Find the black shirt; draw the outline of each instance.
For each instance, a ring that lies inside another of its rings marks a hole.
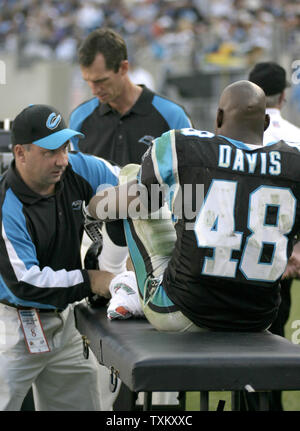
[[[81,132],[85,135],[85,139],[71,138],[75,149],[80,151],[98,156],[122,166],[131,163],[140,163],[142,156],[147,149],[152,139],[171,129],[178,129],[192,126],[188,117],[183,108],[166,98],[156,94],[147,88],[143,86],[143,90],[139,98],[132,108],[125,114],[121,116],[118,112],[114,110],[107,104],[101,104],[96,97],[78,106],[72,113],[70,119],[70,128]]]

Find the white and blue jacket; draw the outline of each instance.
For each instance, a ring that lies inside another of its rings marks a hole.
[[[23,181],[16,170],[14,161],[2,178],[0,185],[1,203],[0,272],[0,302],[13,306],[34,307],[42,309],[64,309],[68,304],[82,299],[91,293],[88,271],[81,269],[80,249],[83,231],[83,218],[81,208],[83,201],[88,202],[100,184],[107,184],[116,185],[118,180],[118,170],[102,159],[78,153],[70,153],[69,158],[69,164],[60,181],[57,185],[55,194],[49,197],[44,197],[33,192]]]

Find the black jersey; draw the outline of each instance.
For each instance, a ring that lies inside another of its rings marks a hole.
[[[163,284],[170,298],[188,318],[200,326],[221,330],[257,330],[264,328],[275,319],[280,300],[280,289],[279,282],[292,249],[294,239],[300,228],[300,145],[288,144],[282,141],[269,146],[254,146],[213,134],[192,129],[168,132],[157,138],[143,159],[140,181],[150,190],[152,183],[164,185],[166,197],[174,218],[177,238],[174,250],[163,279]]]

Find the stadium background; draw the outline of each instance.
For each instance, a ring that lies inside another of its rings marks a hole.
[[[109,26],[119,31],[126,40],[133,71],[138,68],[143,80],[149,72],[153,80],[152,85],[157,92],[170,97],[184,106],[191,116],[195,127],[204,130],[212,130],[219,95],[225,86],[236,80],[247,78],[249,69],[258,61],[276,61],[286,68],[291,85],[287,92],[287,101],[282,113],[285,118],[300,127],[300,68],[298,73],[300,58],[300,5],[299,1],[267,0],[66,0],[0,0],[0,120],[11,119],[24,107],[32,103],[45,103],[58,107],[67,120],[74,107],[91,96],[87,86],[83,81],[76,60],[76,49],[79,42],[92,30],[101,26]],[[292,290],[293,298],[291,316],[286,328],[288,339],[292,337],[292,322],[300,319],[300,282],[294,282]],[[300,392],[285,392],[284,397],[285,410],[300,410]],[[196,394],[189,394],[189,409],[199,409],[199,400]],[[216,399],[223,398],[223,394],[216,394]]]

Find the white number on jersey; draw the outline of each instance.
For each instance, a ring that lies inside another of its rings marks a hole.
[[[202,138],[211,138],[215,136],[213,133],[206,131],[202,131],[191,128],[184,128],[180,130],[181,134],[182,134],[185,136],[196,136]]]
[[[248,213],[248,227],[251,233],[246,240],[240,262],[239,268],[247,279],[274,282],[281,276],[285,269],[287,262],[287,235],[293,226],[296,208],[296,201],[291,191],[285,188],[262,186],[256,190],[250,195]],[[194,229],[197,241],[198,247],[213,248],[213,256],[205,258],[201,274],[223,277],[235,277],[238,264],[237,260],[232,259],[232,251],[241,249],[243,233],[235,231],[235,219],[234,214],[237,183],[232,181],[213,180],[197,217]],[[268,206],[277,206],[277,222],[273,225],[265,224]],[[265,263],[261,262],[262,251],[265,245],[271,245],[273,250],[271,262]]]

